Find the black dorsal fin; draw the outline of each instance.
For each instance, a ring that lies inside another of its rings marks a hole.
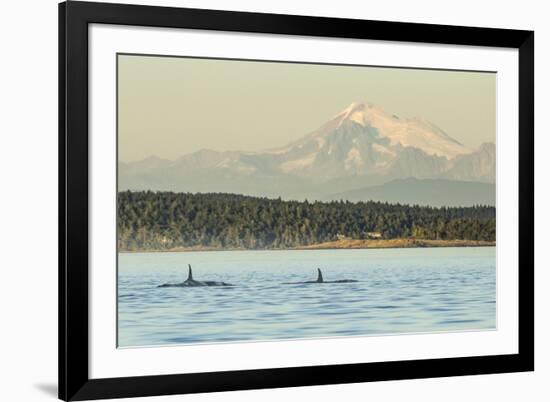
[[[193,280],[192,269],[190,264],[188,264],[189,268],[187,281],[188,280]]]
[[[322,283],[323,282],[323,278],[321,270],[318,267],[318,276],[317,281],[318,283]]]

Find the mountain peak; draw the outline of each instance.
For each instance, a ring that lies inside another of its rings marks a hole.
[[[422,150],[430,155],[443,156],[450,159],[462,154],[466,154],[472,151],[451,137],[441,129],[427,119],[423,118],[401,118],[370,102],[364,101],[355,101],[337,115],[332,124],[337,128],[350,123],[361,126],[370,133],[375,132],[379,138],[389,140],[390,146],[414,147]],[[331,128],[331,126],[324,126],[324,128]]]
[[[377,106],[372,103],[365,101],[356,101],[352,103],[345,109],[337,115],[341,119],[341,123],[346,120],[351,120],[355,121],[359,123],[363,123],[367,114],[371,114],[376,112],[381,113],[385,113],[382,108]]]
[[[364,101],[353,101],[342,113],[348,115],[354,112],[359,111],[364,111],[364,110],[369,108],[374,107],[374,105],[368,102]]]

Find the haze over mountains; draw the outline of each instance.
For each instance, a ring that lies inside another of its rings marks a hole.
[[[222,192],[289,199],[329,200],[340,199],[355,201],[373,199],[383,201],[439,206],[465,206],[478,204],[495,205],[496,152],[494,143],[484,143],[477,149],[469,149],[448,135],[441,129],[425,119],[417,118],[401,118],[369,103],[355,102],[313,132],[294,142],[280,148],[259,152],[201,150],[173,160],[151,157],[135,162],[119,162],[119,190],[160,190],[180,192]]]

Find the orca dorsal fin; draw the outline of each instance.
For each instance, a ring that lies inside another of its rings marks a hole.
[[[188,280],[193,280],[192,269],[190,264],[188,264],[189,268],[187,281]]]
[[[318,283],[322,283],[323,282],[323,278],[321,270],[318,267],[318,276],[317,281]]]

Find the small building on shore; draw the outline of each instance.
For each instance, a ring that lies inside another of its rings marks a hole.
[[[366,238],[369,239],[381,239],[383,237],[381,233],[379,232],[367,232],[366,234]]]

